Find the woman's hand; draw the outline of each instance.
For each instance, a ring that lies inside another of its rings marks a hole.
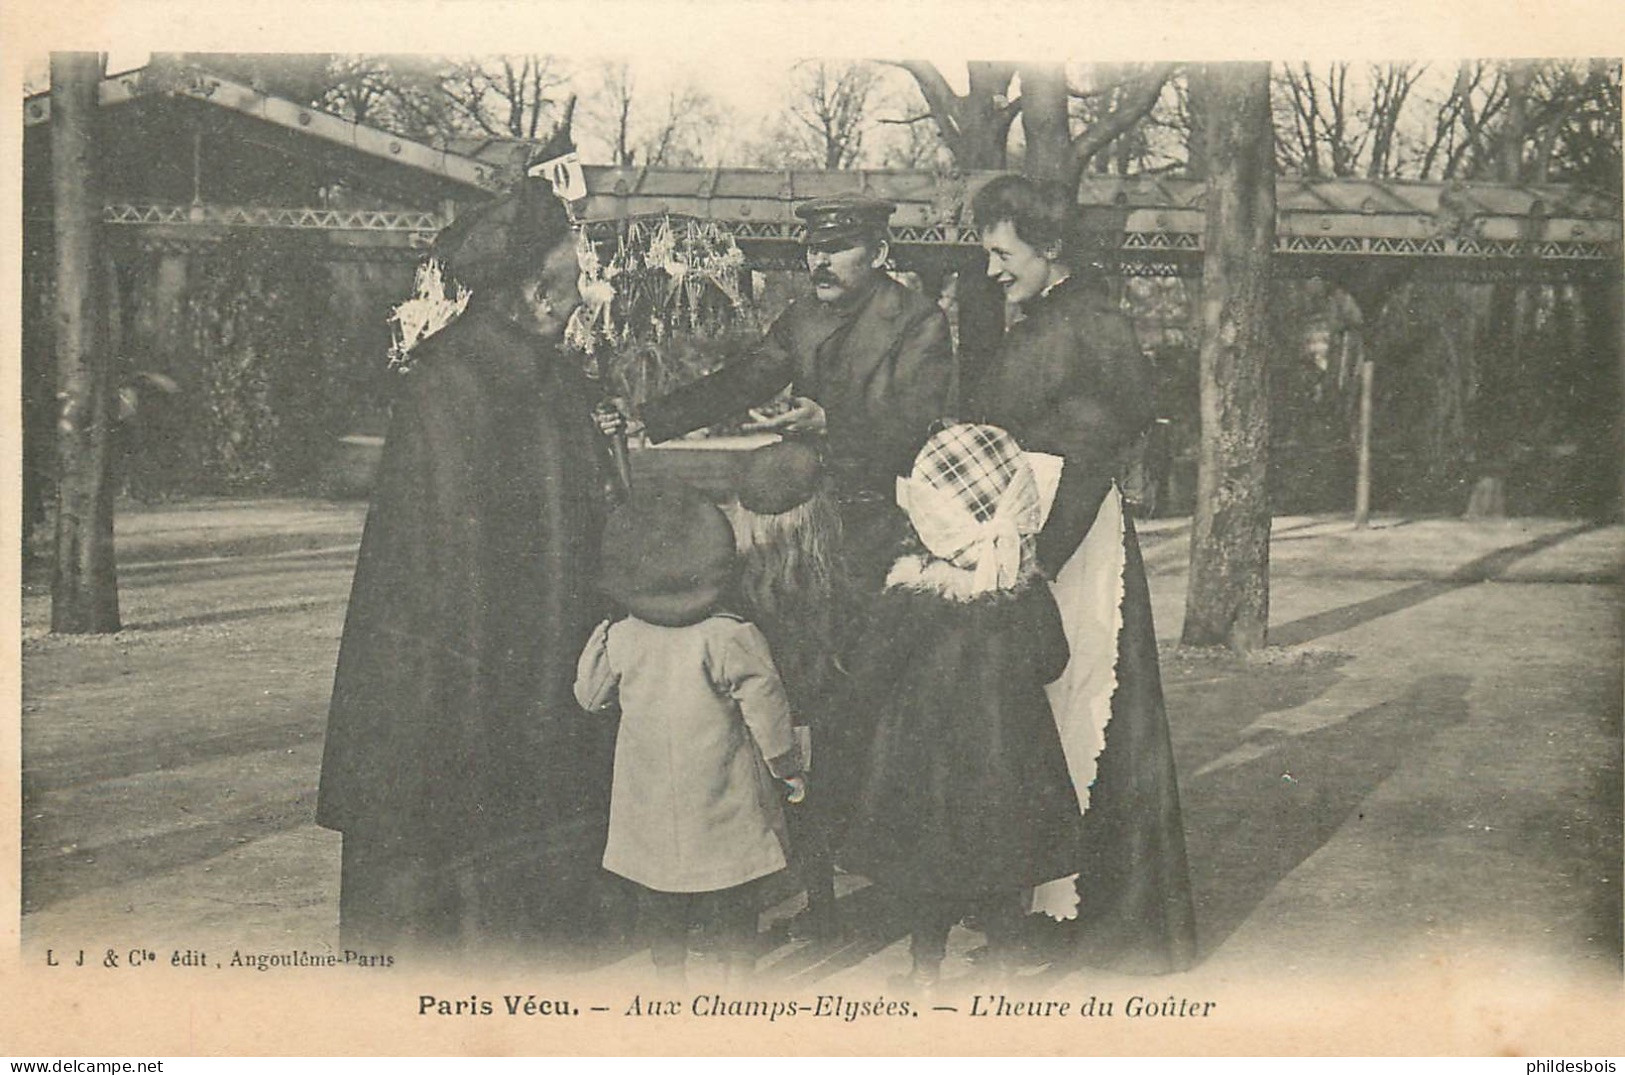
[[[800,396],[791,398],[783,404],[752,408],[749,413],[752,420],[741,425],[742,432],[759,432],[824,433],[827,428],[827,417],[823,408],[814,400]],[[787,405],[787,409],[778,409]]]

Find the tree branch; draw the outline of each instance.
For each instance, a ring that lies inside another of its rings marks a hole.
[[[900,60],[896,61],[884,61],[889,65],[898,67],[909,73],[914,79],[934,117],[942,128],[945,136],[957,136],[957,124],[954,120],[957,105],[961,99],[953,91],[940,71],[930,61]]]
[[[1069,189],[1075,189],[1092,157],[1111,142],[1129,130],[1151,111],[1176,66],[1170,62],[1153,66],[1126,92],[1113,111],[1090,126],[1084,133],[1073,140],[1069,148],[1063,176]]]

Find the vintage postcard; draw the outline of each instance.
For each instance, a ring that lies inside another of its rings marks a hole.
[[[0,1052],[8,1055],[1441,1055],[1594,1058],[1622,1055],[1622,406],[1621,17],[1609,3],[1185,3],[375,2],[347,6],[23,1],[4,18],[4,360],[8,675],[0,913]]]

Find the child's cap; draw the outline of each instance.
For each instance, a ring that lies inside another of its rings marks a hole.
[[[603,534],[599,581],[603,591],[639,619],[661,626],[684,626],[701,621],[715,609],[732,578],[735,562],[734,531],[719,508],[686,486],[671,484],[642,485],[608,517]]]
[[[824,487],[825,471],[819,451],[806,440],[786,439],[758,449],[748,454],[738,481],[737,494],[740,507],[757,514],[776,515],[789,511],[812,499]]]
[[[1024,559],[1024,544],[1042,527],[1043,515],[1037,480],[1021,448],[1006,430],[991,425],[956,424],[934,433],[918,453],[910,477],[897,479],[897,499],[930,555],[975,572],[975,591],[1011,587],[1019,579]]]

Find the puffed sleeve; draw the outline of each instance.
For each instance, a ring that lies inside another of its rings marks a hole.
[[[755,625],[736,621],[721,621],[727,624],[720,638],[710,649],[712,681],[737,703],[747,728],[774,776],[781,778],[799,773],[803,767],[793,734],[789,705],[783,685],[772,659],[766,639]]]
[[[1068,344],[1077,368],[1064,393],[1033,426],[1031,441],[1066,457],[1054,508],[1036,542],[1039,563],[1052,577],[1066,563],[1091,527],[1099,507],[1120,467],[1122,453],[1153,420],[1151,365],[1139,349],[1129,319],[1114,311],[1095,313],[1079,322],[1077,334]]]
[[[584,709],[595,712],[608,708],[617,698],[619,675],[611,665],[608,654],[608,637],[610,624],[607,618],[594,628],[579,658],[574,686],[575,698]]]

